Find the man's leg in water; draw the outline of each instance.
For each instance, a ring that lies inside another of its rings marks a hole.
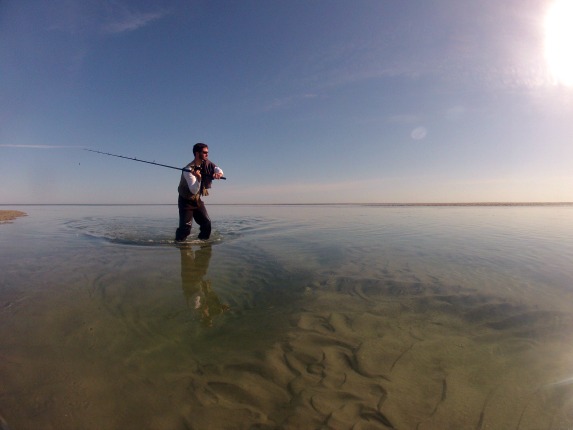
[[[194,209],[189,204],[185,204],[184,200],[180,198],[178,202],[179,214],[179,226],[176,231],[176,241],[183,241],[190,235],[192,226],[193,215]]]
[[[211,221],[207,212],[205,205],[201,202],[199,206],[193,212],[193,217],[194,219],[200,227],[200,232],[198,238],[204,240],[209,239],[211,232]]]

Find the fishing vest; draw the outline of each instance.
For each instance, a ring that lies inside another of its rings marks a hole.
[[[190,200],[199,199],[201,195],[205,196],[209,194],[207,190],[211,188],[211,186],[216,165],[207,159],[204,164],[202,174],[201,185],[198,193],[194,196],[191,192],[184,176],[184,172],[182,172],[178,188],[178,192],[181,197],[185,199]],[[189,169],[193,168],[192,167],[192,161],[184,168]]]

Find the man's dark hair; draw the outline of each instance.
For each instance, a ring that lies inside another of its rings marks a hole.
[[[197,152],[201,152],[204,150],[202,149],[208,148],[208,145],[203,143],[196,143],[193,147],[193,152],[194,156]]]

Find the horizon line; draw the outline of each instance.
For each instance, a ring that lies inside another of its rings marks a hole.
[[[426,202],[408,203],[392,202],[380,203],[366,202],[344,203],[252,203],[209,203],[209,206],[382,206],[391,207],[408,206],[412,207],[421,206],[431,207],[464,206],[548,206],[573,205],[573,202],[566,201],[562,202],[503,202]],[[177,206],[177,203],[0,203],[0,206]]]

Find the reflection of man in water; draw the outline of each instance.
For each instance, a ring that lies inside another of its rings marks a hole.
[[[183,291],[188,305],[198,312],[204,325],[208,326],[212,326],[214,317],[221,314],[229,309],[229,306],[221,303],[217,295],[213,290],[211,286],[211,281],[203,279],[207,272],[209,265],[212,250],[210,245],[201,247],[196,252],[189,248],[185,249],[180,249],[181,255],[181,275]]]

